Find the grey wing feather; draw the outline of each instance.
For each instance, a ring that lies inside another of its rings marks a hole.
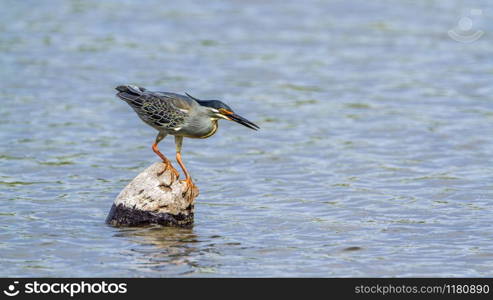
[[[128,103],[136,112],[143,121],[154,127],[161,128],[165,128],[171,130],[178,130],[184,123],[192,106],[194,101],[187,97],[178,94],[165,92],[152,92],[140,87],[127,85],[125,86],[120,86],[116,88],[119,92],[117,96]]]

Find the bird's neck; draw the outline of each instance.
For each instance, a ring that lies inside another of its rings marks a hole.
[[[201,138],[207,138],[215,134],[218,128],[218,121],[217,119],[215,120],[210,121],[212,122],[212,127],[210,131],[205,135],[200,137]]]

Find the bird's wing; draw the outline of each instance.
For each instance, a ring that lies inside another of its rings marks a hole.
[[[158,92],[149,92],[145,91],[140,97],[142,101],[142,105],[140,109],[144,112],[144,116],[151,122],[158,126],[170,129],[178,130],[184,123],[189,111],[191,108],[191,103],[182,96],[177,94]]]
[[[193,105],[198,105],[193,99],[179,94],[164,92],[153,92],[141,87],[130,85],[123,85],[116,88],[118,91],[117,96],[128,103],[146,123],[154,127],[165,128],[172,130],[179,130],[186,121],[186,119]]]
[[[189,97],[182,95],[174,93],[166,92],[153,92],[152,94],[166,101],[172,105],[176,108],[182,110],[187,110],[187,111],[191,109],[194,101],[189,98]]]

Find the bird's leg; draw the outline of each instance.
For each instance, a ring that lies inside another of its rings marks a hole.
[[[185,166],[183,163],[181,156],[181,152],[183,137],[181,136],[175,136],[176,152],[176,159],[178,163],[182,169],[185,176],[185,180],[184,181],[186,184],[187,188],[186,192],[191,188],[194,186],[192,179]]]
[[[162,160],[165,165],[166,165],[165,170],[166,170],[169,168],[175,174],[176,178],[179,178],[179,174],[177,170],[173,167],[169,159],[168,159],[160,152],[158,148],[158,143],[167,135],[160,132],[157,136],[155,141],[153,145],[152,144],[152,149]]]

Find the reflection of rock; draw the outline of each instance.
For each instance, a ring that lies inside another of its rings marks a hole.
[[[200,266],[198,261],[194,259],[200,255],[198,236],[194,233],[192,228],[163,227],[153,226],[152,227],[125,229],[118,234],[133,243],[132,252],[140,254],[138,258],[141,263],[140,269],[150,268],[154,271],[160,270],[167,272],[166,274],[170,274],[172,266],[187,266],[191,270]],[[180,268],[179,275],[187,270]]]
[[[115,200],[107,218],[106,223],[117,226],[131,226],[151,224],[158,224],[168,226],[191,226],[193,223],[194,211],[194,201],[198,194],[198,190],[195,186],[187,191],[186,184],[178,180],[172,171],[165,169],[165,163],[155,163],[149,167],[132,180],[121,192]]]

